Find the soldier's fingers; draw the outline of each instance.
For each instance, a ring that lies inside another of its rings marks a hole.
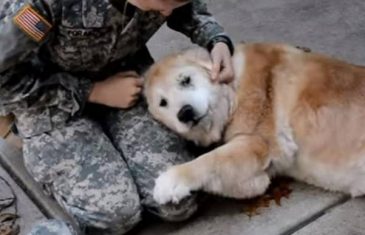
[[[220,82],[224,83],[228,83],[232,81],[233,79],[233,74],[231,70],[227,68],[226,68],[220,73],[219,80],[220,78]]]
[[[138,102],[139,98],[140,97],[137,97],[133,99],[129,102],[128,106],[129,104],[129,107],[132,107]]]
[[[232,62],[232,60],[230,56],[225,56],[222,62],[223,69],[220,74],[220,82],[227,83],[231,82],[233,80],[234,76],[234,72]]]
[[[136,102],[141,98],[141,94],[137,94],[133,96],[133,102]]]
[[[234,77],[233,72],[231,70],[227,69],[226,69],[222,72],[221,77],[221,82],[225,83],[229,83],[233,81]]]
[[[135,85],[139,87],[143,87],[144,83],[144,82],[142,78],[137,78],[139,79],[135,79]]]
[[[135,99],[132,97],[131,96],[127,103],[127,107],[130,107],[133,103]]]
[[[134,95],[138,95],[142,92],[142,88],[140,87],[135,87],[134,92],[133,96]]]
[[[213,61],[212,76],[212,80],[215,81],[219,78],[219,73],[221,69],[221,61],[217,59]]]

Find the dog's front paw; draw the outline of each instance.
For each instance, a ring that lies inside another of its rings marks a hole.
[[[178,203],[182,199],[190,195],[191,189],[185,180],[180,176],[175,168],[172,168],[167,171],[163,173],[156,179],[155,184],[154,191],[153,195],[156,202],[160,204],[165,204],[169,202]]]

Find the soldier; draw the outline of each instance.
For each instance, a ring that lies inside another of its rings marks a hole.
[[[24,161],[27,169],[36,181],[40,183],[77,222],[82,231],[91,230],[101,234],[124,234],[140,221],[142,209],[169,221],[181,221],[192,215],[197,208],[194,195],[177,205],[159,205],[154,202],[152,195],[154,180],[162,170],[169,166],[187,161],[192,158],[182,140],[153,120],[146,110],[145,103],[139,99],[142,87],[142,73],[153,61],[145,44],[164,22],[171,28],[187,35],[195,43],[210,50],[214,66],[212,78],[228,83],[233,77],[231,55],[233,51],[232,43],[223,30],[207,11],[206,6],[200,1],[176,0],[22,0],[3,0],[0,4],[0,115],[12,114],[16,117],[15,126],[23,141]],[[65,223],[52,222],[48,234],[56,234],[57,226]],[[43,226],[32,234],[47,234]]]

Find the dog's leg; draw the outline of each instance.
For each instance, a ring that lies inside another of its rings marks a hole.
[[[268,147],[261,137],[255,136],[238,136],[226,144],[190,162],[172,167],[158,177],[156,181],[154,192],[154,197],[156,201],[162,204],[172,201],[177,202],[189,195],[191,191],[202,190],[224,196],[236,198],[250,198],[264,193],[270,182],[270,178],[265,171],[269,164],[268,153]]]

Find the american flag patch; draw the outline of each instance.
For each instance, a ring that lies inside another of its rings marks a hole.
[[[30,5],[27,5],[21,9],[14,18],[14,23],[24,32],[35,41],[39,42],[43,41],[52,27],[52,25],[43,17]]]

